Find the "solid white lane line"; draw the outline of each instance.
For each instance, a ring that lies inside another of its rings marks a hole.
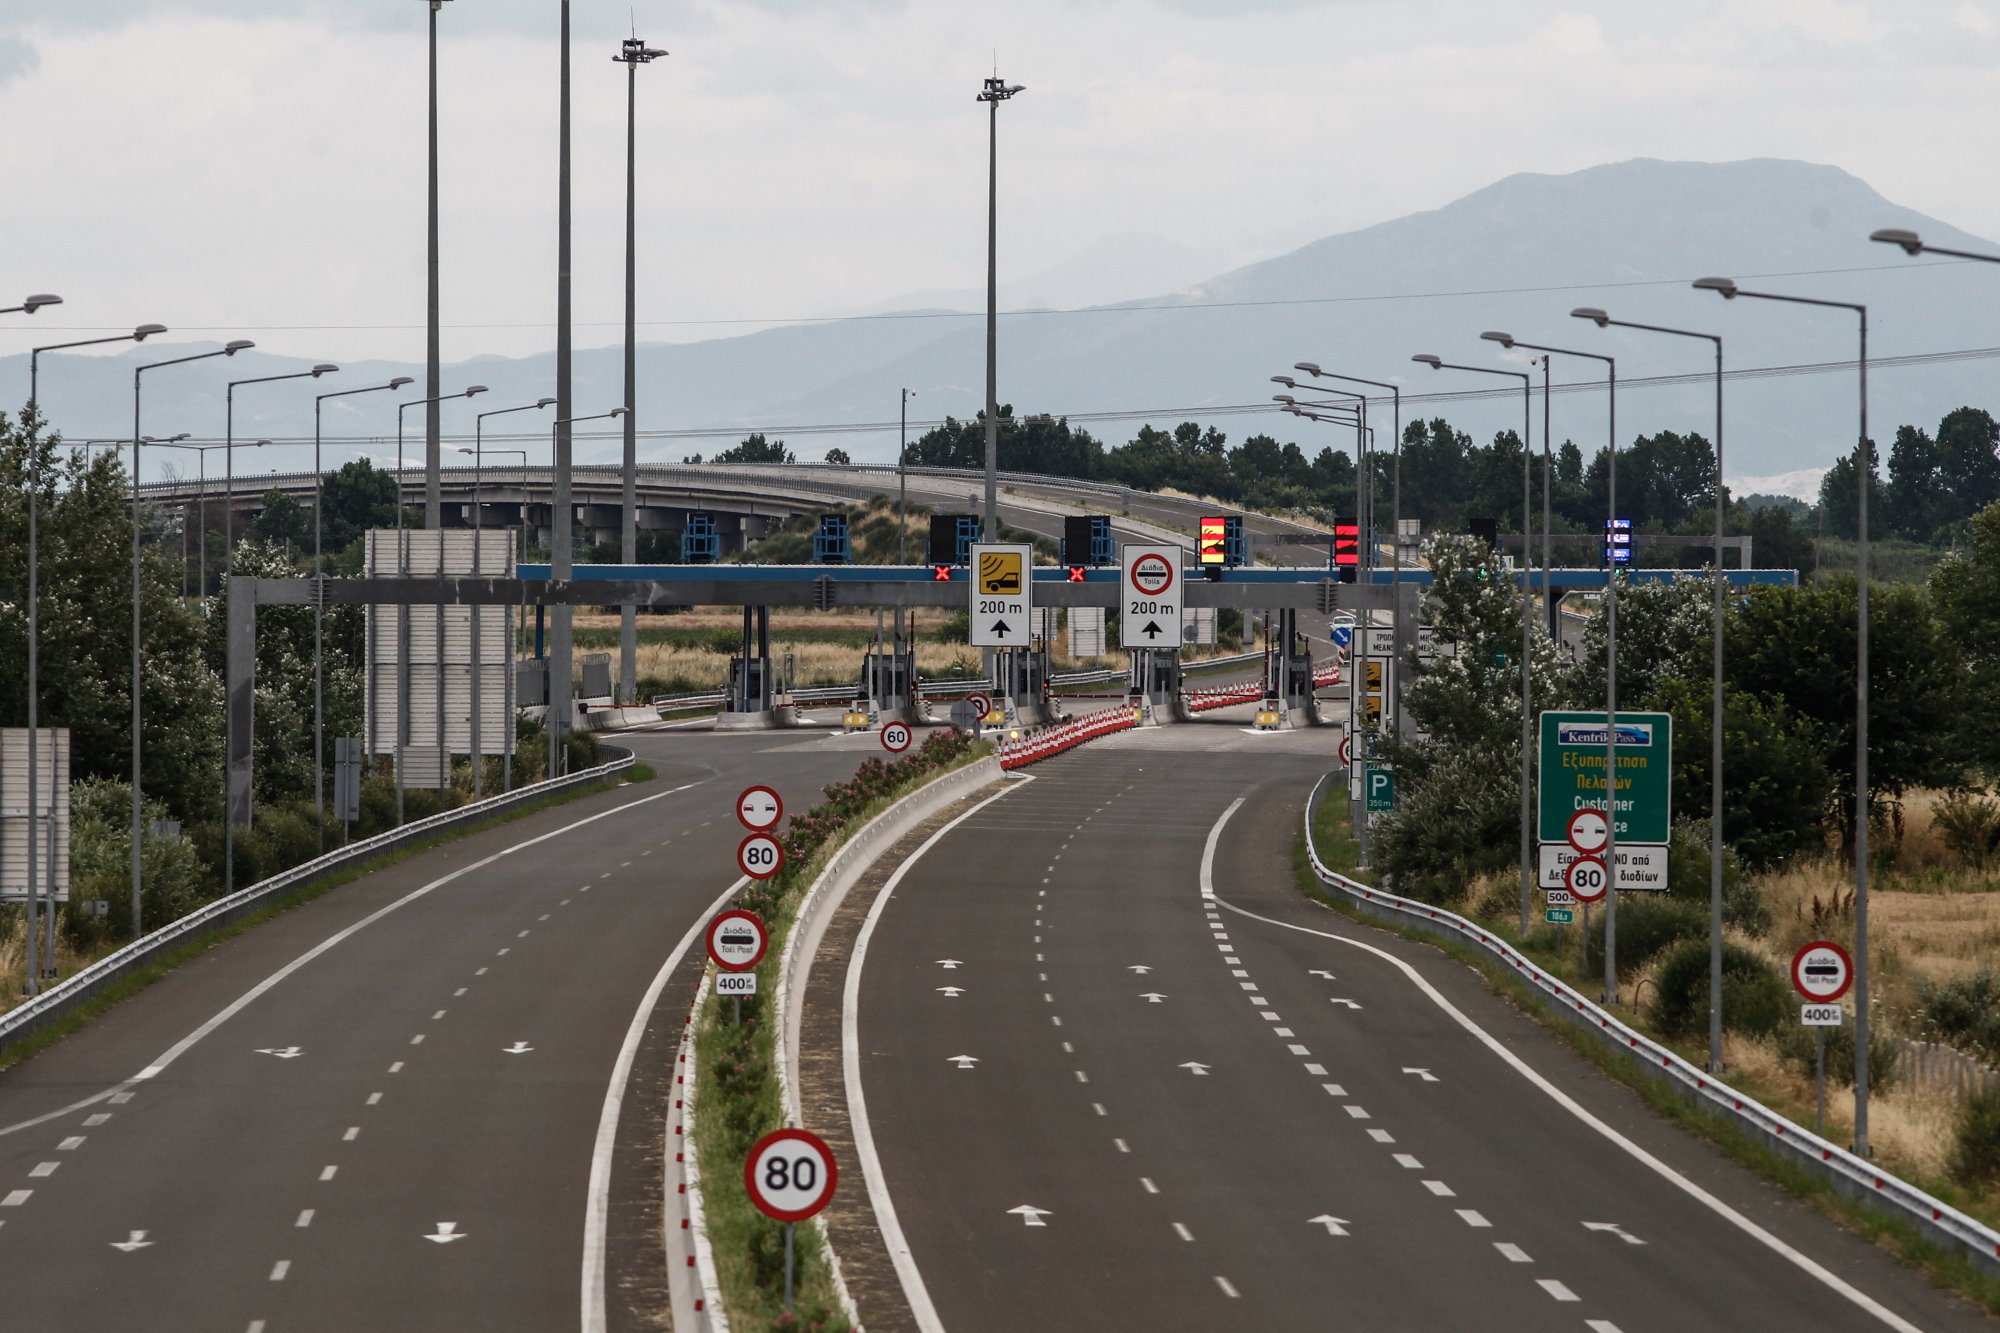
[[[337,1165],[326,1165],[318,1177],[321,1182],[330,1181],[335,1177],[338,1168]]]
[[[582,1327],[586,1333],[603,1333],[606,1317],[606,1249],[610,1176],[618,1122],[638,1048],[664,987],[696,940],[704,937],[709,920],[735,894],[751,882],[746,875],[733,882],[696,919],[669,954],[643,996],[624,1037],[606,1091],[593,1150],[586,1205],[580,1290]]]
[[[1589,1111],[1459,1009],[1408,962],[1385,950],[1348,936],[1297,925],[1257,914],[1219,899],[1232,912],[1266,924],[1335,941],[1370,953],[1393,965],[1453,1021],[1570,1114],[1658,1176],[1810,1276],[1899,1333],[1921,1333],[1920,1329],[1699,1185],[1692,1181]]]
[[[295,1223],[295,1227],[302,1228],[309,1227],[315,1214],[315,1209],[307,1208],[300,1212]]]
[[[1177,1235],[1184,1241],[1189,1242],[1193,1242],[1194,1238],[1188,1228],[1183,1224],[1175,1221],[1172,1226]]]
[[[874,900],[850,953],[843,989],[842,1034],[845,1090],[856,1151],[879,1230],[920,1333],[943,1333],[943,1326],[901,1226],[884,1175],[868,1115],[859,1062],[858,1017],[860,984],[869,944],[882,914],[906,873],[932,848],[961,823],[1012,792],[1021,790],[1034,780],[1031,774],[1026,782],[1011,784],[967,810],[936,831],[896,868]],[[1106,1114],[1100,1102],[1092,1106],[1100,1117]]]
[[[1553,1279],[1539,1279],[1536,1284],[1543,1288],[1553,1299],[1559,1302],[1576,1302],[1581,1299],[1561,1282]]]
[[[1500,1254],[1511,1262],[1519,1264],[1531,1263],[1533,1259],[1517,1244],[1502,1242],[1495,1242],[1494,1247]]]
[[[1224,1295],[1232,1299],[1239,1299],[1239,1291],[1224,1277],[1217,1274],[1215,1281]]]
[[[398,909],[466,875],[482,869],[511,854],[555,838],[580,827],[698,786],[704,779],[630,801],[515,844],[448,873],[387,904],[326,938],[259,982],[152,1061],[136,1077],[107,1090],[30,1119],[0,1127],[0,1137],[59,1118],[104,1100],[119,1104],[130,1100],[130,1088],[140,1080],[157,1076],[182,1055],[263,994],[336,945]]]

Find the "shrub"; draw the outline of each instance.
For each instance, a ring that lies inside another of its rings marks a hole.
[[[1946,845],[1969,866],[1983,870],[2000,856],[2000,802],[1981,794],[1963,790],[1949,792],[1936,803],[1932,812],[1933,825]]]
[[[1825,1073],[1829,1086],[1852,1086],[1855,1080],[1855,1032],[1851,1021],[1825,1030]],[[1898,1081],[1896,1054],[1898,1041],[1878,1025],[1871,1028],[1869,1044],[1869,1073],[1871,1094],[1889,1091]],[[1778,1033],[1778,1049],[1782,1058],[1807,1077],[1813,1076],[1816,1057],[1813,1030],[1794,1024],[1787,1024]]]
[[[1973,1187],[2000,1182],[2000,1084],[1980,1090],[1971,1098],[1961,1114],[1949,1170],[1954,1179]]]
[[[2000,1060],[2000,974],[1987,966],[1976,972],[1944,981],[1923,983],[1919,986],[1918,1005],[1926,1035],[1993,1060]]]
[[[1616,915],[1617,962],[1621,974],[1643,967],[1680,940],[1707,939],[1709,924],[1706,906],[1665,896],[1620,895]],[[1598,912],[1593,919],[1590,947],[1594,970],[1602,969],[1604,950],[1604,915]]]
[[[1723,949],[1723,1018],[1726,1029],[1751,1036],[1763,1036],[1776,1030],[1784,1022],[1790,1007],[1789,988],[1775,967],[1745,947],[1725,942]],[[1653,1009],[1654,1021],[1661,1032],[1672,1038],[1690,1038],[1706,1033],[1709,1020],[1709,943],[1690,939],[1671,947],[1659,971]]]

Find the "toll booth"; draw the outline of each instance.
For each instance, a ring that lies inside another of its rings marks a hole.
[[[1131,662],[1128,677],[1128,703],[1142,710],[1142,723],[1149,724],[1184,720],[1186,715],[1182,697],[1182,672],[1178,649],[1131,649]]]
[[[869,702],[871,711],[883,721],[914,722],[918,720],[915,687],[915,656],[913,651],[879,653],[871,652],[864,657],[858,694]]]
[[[1011,722],[1021,725],[1038,725],[1053,720],[1056,715],[1049,691],[1049,661],[1046,649],[1017,648],[994,650],[995,685],[999,703]]]
[[[1281,726],[1310,726],[1318,722],[1312,659],[1298,630],[1298,610],[1286,608],[1276,612],[1273,635],[1266,658],[1266,697],[1274,702],[1282,717]]]
[[[741,650],[730,659],[728,686],[722,711],[716,716],[716,730],[760,730],[795,724],[795,710],[776,704],[777,678],[769,648],[769,607],[744,607],[743,612]]]

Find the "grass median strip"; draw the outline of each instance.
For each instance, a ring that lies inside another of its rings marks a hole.
[[[737,905],[757,912],[766,922],[770,943],[758,969],[758,994],[742,998],[741,1023],[734,1016],[735,998],[711,994],[696,1022],[695,1043],[699,1090],[691,1133],[704,1182],[703,1210],[725,1306],[735,1328],[837,1332],[850,1327],[838,1300],[830,1262],[815,1226],[796,1228],[796,1291],[790,1323],[782,1308],[784,1227],[755,1209],[741,1185],[742,1165],[758,1137],[786,1123],[775,1063],[782,1022],[776,1003],[776,980],[801,899],[847,839],[895,802],[947,774],[992,754],[991,743],[974,743],[966,733],[950,730],[934,733],[919,750],[899,761],[867,760],[850,780],[826,787],[827,800],[791,820],[784,834],[784,872],[743,892]],[[861,1188],[858,1172],[850,1176],[851,1188]]]

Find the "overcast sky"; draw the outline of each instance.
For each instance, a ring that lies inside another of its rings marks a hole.
[[[825,0],[577,0],[573,65],[578,345],[615,343],[622,311],[624,70],[609,60],[630,26],[672,55],[639,72],[642,338],[685,340],[747,330],[748,322],[874,308],[900,293],[983,285],[986,124],[974,94],[992,67],[1028,90],[1001,110],[1001,264],[1011,274],[1049,268],[1103,236],[1145,232],[1242,263],[1322,235],[1441,204],[1514,171],[1560,172],[1636,156],[1713,160],[1773,155],[1839,164],[1897,201],[1984,235],[2000,236],[2000,176],[1990,171],[2000,110],[2000,7],[1989,0],[1686,0],[1582,4],[1479,0]],[[424,0],[4,0],[0,7],[1,296],[54,290],[66,306],[0,322],[0,353],[67,331],[163,322],[188,337],[250,336],[268,350],[328,358],[421,357],[424,310]],[[444,358],[532,352],[553,345],[558,0],[450,0],[440,15]]]

